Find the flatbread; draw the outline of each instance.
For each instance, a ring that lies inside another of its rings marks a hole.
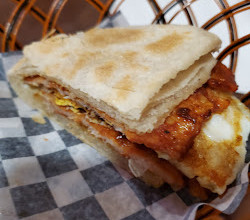
[[[150,26],[107,29],[93,29],[85,33],[80,33],[71,36],[59,35],[32,44],[24,48],[24,59],[22,69],[18,67],[13,69],[9,74],[30,75],[39,74],[66,87],[73,93],[84,100],[92,106],[106,113],[126,129],[138,132],[149,132],[161,122],[182,100],[187,98],[196,89],[206,82],[215,63],[215,59],[208,54],[220,47],[220,39],[213,34],[192,26],[164,25],[152,25]],[[175,92],[165,91],[170,81]],[[193,80],[187,80],[191,74],[193,79],[199,78],[192,85]],[[178,75],[178,83],[172,82]],[[188,68],[195,69],[195,73]],[[179,92],[184,89],[185,93]]]

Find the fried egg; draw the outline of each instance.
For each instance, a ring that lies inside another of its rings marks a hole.
[[[205,123],[200,132],[195,139],[193,145],[182,160],[178,161],[170,158],[164,154],[158,153],[158,157],[166,159],[172,163],[188,177],[192,178],[196,177],[201,186],[207,188],[216,193],[221,194],[226,190],[227,185],[233,182],[237,174],[243,168],[246,152],[246,143],[250,129],[250,115],[249,110],[237,99],[231,96],[231,102],[228,108],[219,114],[213,114],[211,118]]]

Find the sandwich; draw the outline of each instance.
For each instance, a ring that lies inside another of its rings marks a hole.
[[[80,32],[74,35],[61,34],[44,39],[26,46],[23,51],[24,57],[8,72],[8,78],[12,86],[22,99],[62,126],[84,142],[95,148],[102,154],[109,158],[112,162],[125,169],[148,184],[157,187],[167,182],[175,191],[181,188],[186,184],[187,179],[194,179],[203,187],[215,193],[222,194],[240,171],[243,166],[246,153],[246,143],[250,129],[250,118],[249,111],[233,94],[237,89],[233,73],[213,57],[212,53],[220,48],[221,41],[216,35],[195,27],[178,25],[153,25],[149,26],[103,29],[95,28],[84,33]]]

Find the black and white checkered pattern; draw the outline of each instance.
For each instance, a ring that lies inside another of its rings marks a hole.
[[[189,195],[185,189],[175,192],[167,185],[157,189],[148,186],[114,165],[91,148],[46,118],[44,124],[38,124],[32,120],[32,116],[38,114],[37,110],[32,109],[16,96],[6,80],[5,72],[21,57],[21,53],[0,54],[0,185],[0,219],[7,220],[23,219],[27,220],[50,219],[56,220],[95,219],[125,220],[181,219],[193,219],[197,208],[201,203]],[[229,189],[226,197],[214,199],[211,204],[228,214],[233,212],[239,204],[247,189],[247,176],[248,166],[246,166],[235,182],[235,186]]]

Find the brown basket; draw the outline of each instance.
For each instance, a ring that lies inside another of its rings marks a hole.
[[[57,33],[60,33],[72,31],[77,31],[77,28],[82,29],[87,29],[99,22],[108,14],[109,9],[113,2],[113,0],[108,0],[104,1],[98,0],[70,0],[72,1],[64,0],[1,0],[0,7],[0,41],[2,38],[1,48],[0,46],[2,52],[18,50],[22,49],[23,45],[29,43],[33,40],[37,40],[46,35],[50,30],[55,29]],[[72,29],[65,27],[66,31],[60,26],[60,18],[63,27],[63,24],[71,22],[78,22],[78,26],[74,25],[76,29]],[[79,21],[69,18],[73,15],[69,11],[75,10],[78,15],[74,17],[79,18]],[[28,23],[31,27],[36,29],[36,33],[33,32],[34,37],[27,35],[32,31],[27,28]],[[26,29],[26,33],[21,33],[23,29]],[[27,42],[26,37],[31,40]],[[85,14],[85,17],[81,16]]]
[[[41,35],[37,37],[37,40],[48,33],[51,29],[55,29],[59,34],[65,31],[58,23],[59,17],[67,7],[70,7],[70,3],[75,2],[73,9],[77,9],[79,4],[78,14],[85,13],[91,9],[93,13],[84,22],[78,21],[79,22],[84,23],[83,29],[86,29],[103,20],[106,16],[115,14],[126,0],[120,0],[118,4],[111,14],[108,12],[114,1],[115,0],[108,0],[104,1],[98,0],[76,0],[72,1],[64,0],[43,0],[42,2],[38,0],[2,0],[2,4],[5,2],[12,2],[12,9],[10,15],[6,12],[8,19],[5,24],[2,24],[0,19],[0,40],[2,37],[1,50],[3,52],[23,49],[22,48],[23,44],[30,43],[24,40],[29,36],[22,36],[19,40],[18,35],[22,30],[24,24],[27,17],[31,17],[37,21],[38,21],[41,26],[42,31],[39,31]],[[230,35],[230,44],[220,52],[217,59],[221,61],[230,55],[230,63],[229,68],[235,72],[238,56],[238,49],[243,46],[250,43],[250,33],[242,37],[238,38],[237,28],[234,16],[237,14],[250,9],[250,1],[244,0],[230,7],[226,0],[213,0],[221,10],[218,14],[214,16],[204,24],[201,27],[208,30],[217,24],[224,20],[226,20]],[[179,0],[165,1],[170,3],[161,8],[156,0],[147,0],[155,15],[152,23],[162,23],[164,24],[174,22],[175,18],[182,10],[185,14],[189,24],[197,26],[197,18],[195,17],[191,7],[192,4],[199,0],[193,0],[189,1],[185,0]],[[165,17],[170,11],[174,9],[177,5],[182,7],[167,21]],[[46,13],[43,6],[46,1],[49,5]],[[6,8],[0,5],[0,13],[5,14],[2,10]],[[69,15],[64,17],[64,21],[69,18]],[[85,1],[85,5],[81,3]],[[77,22],[73,20],[72,22]]]

